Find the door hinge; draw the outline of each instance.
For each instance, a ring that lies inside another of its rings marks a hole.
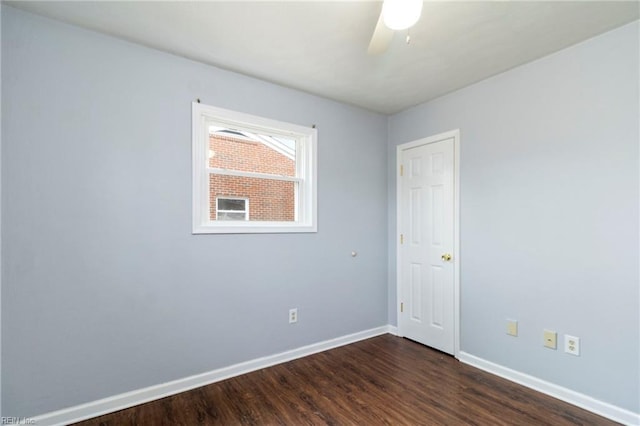
[[[403,306],[404,306],[403,302],[401,302],[400,307],[400,311],[402,314],[403,310]]]
[[[400,176],[403,176],[403,169],[404,171],[403,165],[400,165]]]
[[[400,237],[400,244],[403,244],[404,238],[403,239],[403,234],[401,234]]]

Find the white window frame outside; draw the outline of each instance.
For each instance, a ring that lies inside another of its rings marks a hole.
[[[249,199],[245,197],[237,197],[221,196],[217,196],[216,199],[216,219],[219,220],[218,216],[220,212],[227,213],[244,213],[245,217],[245,221],[249,220],[250,214]],[[241,200],[245,202],[245,210],[219,210],[219,200]]]
[[[317,129],[274,120],[193,102],[192,107],[192,158],[193,178],[192,211],[193,215],[192,232],[196,234],[237,233],[288,233],[317,232]],[[238,176],[296,182],[297,186],[295,204],[295,220],[290,222],[268,221],[218,221],[210,219],[210,199],[209,178],[211,174]],[[210,168],[208,163],[209,145],[209,127],[212,125],[237,129],[259,134],[284,137],[296,140],[296,173],[295,177],[214,168]]]

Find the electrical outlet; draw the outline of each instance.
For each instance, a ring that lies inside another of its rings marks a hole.
[[[578,356],[580,355],[580,338],[575,336],[565,335],[564,338],[564,349],[566,353]]]
[[[289,322],[290,324],[297,323],[298,319],[298,312],[297,308],[293,308],[289,310]]]
[[[508,319],[507,322],[507,329],[506,333],[511,336],[517,337],[518,333],[518,323],[516,320],[512,320]]]
[[[548,330],[544,330],[544,346],[551,349],[557,349],[557,333],[554,331]]]

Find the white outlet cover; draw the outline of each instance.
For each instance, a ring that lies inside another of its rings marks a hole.
[[[565,335],[564,338],[564,351],[569,354],[576,356],[580,356],[580,338],[575,336]]]
[[[298,313],[297,308],[293,308],[289,310],[289,323],[292,324],[297,322],[298,320]]]

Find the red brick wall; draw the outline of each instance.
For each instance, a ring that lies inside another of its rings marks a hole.
[[[249,220],[254,221],[295,221],[294,183],[283,181],[234,176],[210,175],[210,220],[216,220],[216,197],[249,198]],[[211,167],[288,176],[295,176],[295,162],[287,157],[261,143],[225,136],[211,135],[209,144],[210,152],[209,166]]]

